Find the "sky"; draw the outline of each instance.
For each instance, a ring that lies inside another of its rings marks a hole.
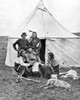
[[[39,1],[40,0],[0,0],[0,35],[8,35],[14,32],[18,27],[24,20],[25,19],[26,19],[36,6]],[[47,8],[52,14],[57,21],[68,30],[71,32],[75,33],[76,32],[80,32],[80,0],[43,0],[44,4]]]

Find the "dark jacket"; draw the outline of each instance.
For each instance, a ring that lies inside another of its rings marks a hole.
[[[27,39],[19,39],[13,44],[13,48],[16,50],[19,50],[24,49],[25,51],[28,47],[29,43]],[[18,45],[18,49],[17,49],[16,45]]]

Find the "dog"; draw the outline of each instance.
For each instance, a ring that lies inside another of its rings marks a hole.
[[[50,77],[51,79],[51,74],[53,74],[54,73],[53,68],[40,64],[39,65],[39,72],[41,77],[49,79]]]
[[[61,80],[57,79],[57,75],[53,74],[52,73],[51,78],[46,82],[48,83],[42,86],[40,86],[40,88],[44,87],[44,89],[49,89],[47,88],[56,87],[54,86],[59,87],[60,87],[65,89],[71,91],[71,86],[68,82]]]
[[[62,75],[61,78],[65,78],[72,77],[74,81],[75,80],[78,79],[78,75],[76,71],[72,69],[64,73],[66,75]]]

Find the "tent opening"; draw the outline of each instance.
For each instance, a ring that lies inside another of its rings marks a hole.
[[[42,46],[40,52],[40,57],[41,61],[45,62],[45,45],[46,39],[41,39],[41,44]]]

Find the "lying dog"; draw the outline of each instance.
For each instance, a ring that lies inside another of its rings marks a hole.
[[[71,90],[71,86],[68,82],[60,80],[58,80],[56,75],[51,75],[51,79],[50,79],[46,82],[48,83],[42,86],[40,86],[40,88],[44,87],[44,89],[46,89],[56,86],[56,87],[60,87],[66,89],[70,91]]]
[[[71,77],[75,80],[76,79],[78,79],[78,75],[76,71],[72,69],[64,73],[66,75],[62,75],[61,78],[66,78]]]

